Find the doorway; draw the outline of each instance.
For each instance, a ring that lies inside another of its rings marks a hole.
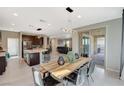
[[[102,68],[106,68],[105,58],[106,54],[105,56],[106,52],[105,54],[106,50],[106,46],[105,48],[106,44],[106,29],[107,28],[104,27],[100,28],[92,29],[81,32],[80,33],[79,38],[80,42],[79,43],[80,52],[81,56],[83,54],[84,57],[89,57],[87,56],[92,57],[93,57],[93,60],[96,64],[97,65],[101,66]]]
[[[98,36],[96,45],[97,49],[97,53],[104,53],[105,45],[105,36],[100,36],[102,37],[99,37]]]
[[[99,37],[95,37],[96,42],[95,47],[95,51],[94,58],[95,56],[94,60],[97,65],[104,66],[105,62],[104,64],[105,60],[105,36],[97,36]]]
[[[8,45],[7,43],[8,47],[8,52],[11,58],[12,57],[18,57],[19,55],[19,42],[18,38],[8,38]]]

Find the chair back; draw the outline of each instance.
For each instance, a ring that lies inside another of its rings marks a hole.
[[[81,68],[80,67],[77,78],[76,83],[77,86],[80,86],[84,84],[87,76],[87,67],[85,66]]]
[[[77,53],[75,53],[75,59],[79,59],[79,54]]]
[[[41,77],[40,73],[37,69],[33,68],[32,67],[32,71],[34,80],[34,84],[37,86],[43,86],[43,84],[44,86],[43,81]]]
[[[88,75],[90,75],[94,72],[95,66],[95,62],[90,62],[88,71]]]
[[[68,62],[70,63],[74,63],[75,61],[75,55],[73,51],[69,51],[67,54]]]

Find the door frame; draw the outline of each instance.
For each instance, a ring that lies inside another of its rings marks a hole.
[[[107,43],[106,41],[107,39],[106,40],[107,36],[106,30],[107,32],[106,26],[102,26],[104,27],[101,27],[90,29],[83,31],[79,32],[79,53],[81,54],[82,49],[81,45],[82,43],[81,42],[83,41],[81,41],[83,34],[83,33],[88,32],[94,29],[97,29],[104,28],[105,35],[104,33],[105,40],[104,51],[104,67],[103,67],[106,71],[107,69],[107,58],[106,60],[107,56],[107,53],[106,55],[107,51]],[[91,48],[91,44],[89,44],[90,47],[88,48]],[[89,50],[91,54],[91,49],[89,49]],[[90,41],[91,43],[91,38]]]
[[[97,38],[102,37],[104,37],[105,41],[104,39],[104,66],[103,66],[105,70],[106,66],[106,33],[105,31],[105,35],[100,35],[95,37],[96,41],[94,45],[95,46],[94,50],[97,51],[96,48],[97,50]]]

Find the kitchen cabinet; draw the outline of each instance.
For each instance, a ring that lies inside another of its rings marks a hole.
[[[6,59],[5,55],[2,54],[4,53],[0,53],[0,75],[4,74],[2,73],[6,71],[7,62]]]

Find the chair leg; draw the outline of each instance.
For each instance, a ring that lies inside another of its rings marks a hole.
[[[92,76],[90,74],[90,77],[94,83],[94,80]]]
[[[86,77],[87,85],[89,85],[89,77],[88,76]]]
[[[62,84],[63,82],[63,86],[68,86],[68,80],[64,79],[63,78]]]

